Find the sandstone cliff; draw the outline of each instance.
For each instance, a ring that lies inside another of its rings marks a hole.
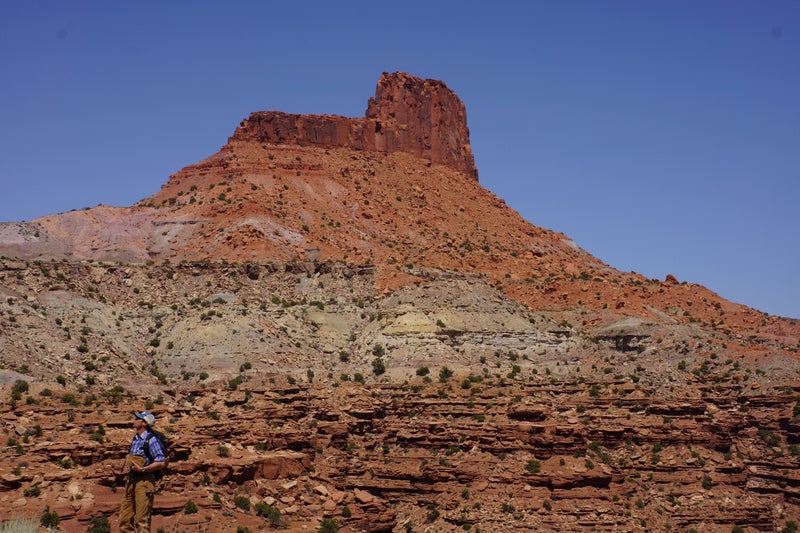
[[[230,141],[252,141],[271,144],[351,148],[385,153],[404,152],[462,171],[477,180],[478,175],[470,145],[464,104],[442,81],[424,80],[402,73],[384,73],[379,80],[374,98],[370,98],[365,118],[349,118],[338,116],[295,115],[274,111],[253,112],[236,130]]]

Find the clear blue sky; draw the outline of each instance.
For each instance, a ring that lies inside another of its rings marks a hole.
[[[535,224],[566,233],[588,251],[620,270],[661,278],[672,272],[679,280],[701,283],[727,298],[775,315],[800,316],[800,0],[561,1],[251,2],[144,2],[4,0],[0,7],[0,220],[29,220],[43,215],[102,204],[127,206],[157,191],[168,175],[219,150],[242,118],[257,110],[362,116],[381,71],[399,71],[444,81],[464,100],[481,183]]]

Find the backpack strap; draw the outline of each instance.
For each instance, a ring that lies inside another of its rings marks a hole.
[[[147,463],[149,464],[153,462],[154,458],[151,452],[150,447],[150,440],[156,436],[151,432],[149,432],[146,438],[144,443],[143,450],[147,459]]]

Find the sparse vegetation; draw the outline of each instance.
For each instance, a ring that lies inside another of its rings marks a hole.
[[[534,459],[530,459],[526,464],[526,470],[531,473],[536,474],[540,473],[541,467],[541,461]]]

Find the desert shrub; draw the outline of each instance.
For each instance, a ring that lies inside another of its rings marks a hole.
[[[74,393],[64,393],[61,397],[61,401],[68,404],[73,405],[77,405],[77,399]]]
[[[319,533],[338,533],[340,525],[338,520],[331,518],[324,518],[321,523],[319,530],[318,529]]]
[[[540,472],[541,468],[541,463],[539,460],[533,459],[529,459],[525,467],[528,472],[536,474]]]
[[[89,522],[89,533],[111,533],[111,528],[108,517],[100,515],[102,516],[96,516],[91,518]]]
[[[57,513],[49,511],[49,506],[47,506],[44,511],[40,518],[40,523],[43,527],[48,528],[54,528],[58,527],[59,523],[59,518]]]
[[[102,425],[98,425],[98,427],[95,432],[92,433],[89,438],[94,441],[101,443],[104,442],[104,437],[106,432],[104,427]]]
[[[781,441],[780,435],[768,430],[762,428],[758,430],[758,434],[762,441],[769,446],[776,447],[780,445]]]
[[[269,521],[271,526],[275,528],[285,527],[286,523],[285,519],[281,515],[280,510],[276,507],[271,506],[261,502],[255,504],[254,509],[257,515],[265,518]]]
[[[440,512],[434,507],[429,507],[428,512],[426,518],[426,522],[428,523],[432,523],[438,519],[440,515]]]
[[[243,495],[239,495],[234,498],[234,503],[236,507],[246,512],[250,511],[250,499]]]
[[[27,393],[29,389],[28,381],[17,379],[12,387],[12,396],[17,399],[21,398],[22,394]]]
[[[196,504],[191,500],[188,500],[185,505],[184,508],[184,513],[187,514],[194,514],[198,512],[198,508]]]

